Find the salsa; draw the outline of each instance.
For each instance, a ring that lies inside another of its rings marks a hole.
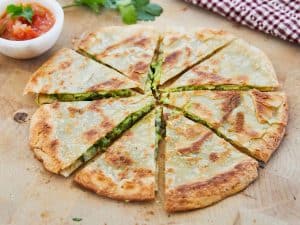
[[[28,4],[23,4],[18,7],[31,8],[32,12],[33,12],[32,16],[29,21],[25,18],[21,16],[13,16],[6,11],[0,18],[0,37],[5,39],[18,41],[27,40],[33,39],[40,36],[50,30],[50,28],[55,24],[55,19],[52,13],[47,9],[39,4],[35,3]]]

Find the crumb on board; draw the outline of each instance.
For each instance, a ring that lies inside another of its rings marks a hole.
[[[16,112],[13,117],[14,121],[18,123],[23,123],[28,121],[28,117],[29,118],[27,113],[25,112]]]

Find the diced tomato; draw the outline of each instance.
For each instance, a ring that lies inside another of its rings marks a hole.
[[[35,38],[45,33],[50,30],[50,28],[54,25],[55,21],[53,14],[47,9],[37,3],[33,3],[29,5],[32,7],[33,11],[32,24],[23,18],[10,18],[10,16],[6,14],[0,17],[0,37],[11,40],[27,40]]]

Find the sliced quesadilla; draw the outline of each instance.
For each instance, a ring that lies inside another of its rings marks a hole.
[[[39,104],[55,102],[56,100],[61,101],[75,101],[92,100],[109,97],[119,96],[128,97],[134,93],[132,89],[137,88],[138,84],[112,69],[108,67],[98,63],[93,60],[81,55],[70,49],[65,48],[62,49],[36,71],[31,77],[25,88],[24,93],[34,93],[38,94],[37,101]]]
[[[223,199],[244,189],[258,176],[258,162],[247,155],[240,152],[223,139],[219,137],[206,127],[189,119],[184,117],[182,113],[164,109],[164,115],[166,122],[166,136],[165,159],[165,207],[168,212],[182,211],[205,207]]]
[[[155,67],[156,67],[155,80],[154,85],[163,84],[167,81],[199,62],[227,44],[235,38],[226,32],[221,30],[202,29],[198,30],[190,32],[184,31],[174,30],[168,31],[163,34],[163,38],[160,45],[159,52],[158,61]]]
[[[255,89],[250,91],[212,91],[206,90],[179,92],[173,92],[169,94],[169,98],[164,98],[164,102],[179,108],[185,112],[185,114],[194,120],[201,122],[212,128],[221,136],[240,148],[248,154],[261,161],[267,162],[272,154],[278,147],[285,132],[285,128],[287,124],[288,115],[287,100],[284,92],[261,92]]]
[[[279,84],[271,62],[263,52],[257,48],[240,39],[239,39],[232,42],[208,59],[197,65],[185,73],[167,88],[174,91],[185,90],[210,89],[228,90],[229,89],[245,90],[253,87],[264,91],[276,89],[279,85]]]
[[[114,99],[105,99],[88,102],[87,101],[73,102],[58,102],[43,105],[36,111],[31,120],[30,129],[30,147],[34,152],[38,159],[42,161],[46,169],[54,173],[61,174],[65,176],[69,175],[83,163],[94,157],[97,153],[103,150],[115,139],[123,132],[129,128],[154,107],[155,101],[152,96],[134,96],[134,97]]]
[[[156,142],[155,131],[155,119],[156,121],[155,109],[128,130],[105,151],[102,155],[98,156],[90,163],[78,172],[75,177],[75,181],[81,185],[95,192],[99,195],[119,200],[138,201],[153,200],[155,197],[155,191],[156,187],[155,180],[156,169],[155,156],[155,146]]]
[[[154,54],[158,44],[159,37],[159,33],[153,28],[145,26],[135,25],[134,26],[118,27],[119,26],[106,27],[102,28],[97,31],[86,34],[75,43],[75,48],[79,51],[119,71],[131,79],[139,83],[140,87],[144,90],[147,81],[151,63],[154,57]]]

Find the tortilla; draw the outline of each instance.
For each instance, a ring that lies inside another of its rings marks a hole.
[[[77,173],[75,177],[75,181],[84,187],[89,189],[95,192],[99,195],[118,200],[135,201],[153,200],[155,197],[155,176],[156,172],[155,153],[155,145],[156,141],[155,132],[155,109],[141,120],[128,130],[117,140],[101,155],[97,157],[90,163]]]
[[[181,76],[172,84],[166,88],[174,91],[185,90],[208,89],[213,89],[226,90],[231,89],[243,90],[252,88],[256,88],[264,91],[276,89],[279,85],[274,69],[270,61],[262,51],[255,47],[240,39],[235,40],[215,54],[209,58],[185,73]]]
[[[145,26],[135,25],[134,26],[118,27],[119,26],[106,27],[102,28],[97,31],[88,33],[84,35],[75,43],[75,47],[77,50],[86,54],[98,61],[110,66],[119,71],[131,79],[139,83],[140,88],[144,90],[147,81],[151,63],[154,57],[154,54],[158,44],[159,34],[154,28]]]
[[[164,116],[166,120],[166,137],[165,160],[165,207],[168,212],[183,211],[205,207],[223,199],[240,191],[247,187],[258,175],[258,162],[247,155],[240,152],[223,139],[219,137],[206,127],[187,118],[181,113],[164,108]]]
[[[92,100],[100,98],[116,96],[129,96],[134,93],[129,89],[137,88],[138,84],[114,70],[107,67],[79,54],[71,49],[64,48],[59,51],[50,59],[39,68],[31,77],[24,90],[24,94],[33,93],[40,94],[38,98],[40,103],[50,103],[56,100],[63,101],[69,101]]]
[[[282,92],[261,92],[255,89],[250,91],[211,91],[207,90],[179,92],[174,92],[169,94],[169,99],[164,95],[164,102],[179,108],[186,113],[187,116],[208,126],[215,130],[218,134],[240,148],[248,154],[261,161],[267,162],[273,153],[278,147],[283,137],[288,118],[288,112],[286,95]]]
[[[106,99],[89,102],[84,101],[78,102],[59,102],[43,105],[36,111],[31,120],[30,129],[30,146],[38,159],[42,161],[46,169],[51,172],[68,176],[83,163],[94,157],[98,152],[103,150],[115,139],[123,132],[129,128],[139,119],[154,107],[154,98],[151,96],[135,96],[135,97],[116,99]]]
[[[191,32],[186,31],[174,30],[168,31],[163,34],[163,38],[160,45],[158,58],[159,62],[156,66],[157,71],[155,77],[156,75],[156,83],[161,85],[172,78],[199,62],[227,44],[235,38],[231,35],[224,31],[220,30],[203,29],[199,29]]]

